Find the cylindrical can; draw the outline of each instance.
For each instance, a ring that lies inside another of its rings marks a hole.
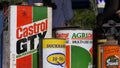
[[[66,27],[66,29],[62,29],[56,30],[56,38],[63,38],[67,40],[66,47],[66,64],[67,68],[91,68],[92,66],[92,47],[93,43],[92,45],[93,40],[92,39],[92,34],[93,36],[92,30],[83,30],[76,28],[78,29],[73,28],[69,29],[71,28],[67,29]]]
[[[42,40],[43,54],[43,68],[65,68],[65,56],[66,54],[65,53],[66,49],[65,48],[66,40],[64,39],[58,39],[46,38]]]
[[[100,68],[120,68],[120,61],[119,63],[120,59],[120,46],[118,45],[103,45],[105,46],[101,46],[102,53],[100,54],[102,54],[101,57],[102,64],[101,65],[102,67]]]

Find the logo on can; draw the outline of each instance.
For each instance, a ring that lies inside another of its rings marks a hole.
[[[55,65],[61,65],[59,66],[63,67],[63,65],[65,62],[65,55],[62,53],[54,53],[52,54],[47,57],[47,61],[52,64]]]
[[[109,68],[118,68],[119,62],[119,60],[117,56],[111,55],[113,56],[109,56],[106,60],[106,67]]]

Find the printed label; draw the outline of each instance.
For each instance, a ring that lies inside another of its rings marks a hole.
[[[67,40],[66,43],[67,43],[66,46],[66,58],[67,56],[66,60],[66,64],[67,68],[85,68],[92,67],[92,44],[93,40],[92,39],[93,35],[91,30],[77,30],[79,29],[74,30],[70,29],[72,30],[60,30],[56,31],[56,37],[58,38],[62,38]],[[83,55],[84,54],[86,55]]]
[[[119,58],[118,60],[117,56],[112,55],[114,56],[109,56],[106,60],[106,67],[109,68],[118,68],[119,62]]]
[[[66,61],[65,57],[66,53],[65,55],[65,48],[66,40],[60,39],[43,39],[43,58],[44,56],[43,61],[43,68],[50,68],[48,67],[53,68],[65,68],[65,59]]]
[[[15,6],[10,6],[9,9],[8,13],[9,11],[8,19],[9,17],[8,21],[9,20],[8,26],[9,42],[8,46],[10,47],[6,47],[5,50],[6,53],[5,56],[8,56],[4,58],[3,61],[5,60],[5,64],[3,65],[9,65],[7,66],[3,66],[6,68],[38,68],[38,49],[37,49],[40,42],[39,40],[42,38],[51,38],[52,36],[52,30],[51,26],[52,28],[51,22],[52,24],[52,9],[48,7],[44,7],[28,6],[19,6],[13,5]],[[8,58],[11,61],[9,62],[8,63]]]
[[[107,46],[103,46],[103,50],[102,57],[103,55],[102,60],[105,60],[101,62],[105,64],[101,65],[105,67],[102,68],[119,68],[120,67],[119,63],[120,53],[119,55],[120,49],[120,47],[116,45],[109,45],[111,46],[107,45],[109,46],[105,45]]]

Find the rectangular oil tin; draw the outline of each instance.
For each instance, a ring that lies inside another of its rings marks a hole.
[[[120,46],[118,45],[101,45],[103,46],[99,46],[100,51],[101,51],[99,56],[100,60],[99,63],[100,61],[100,67],[98,68],[120,68],[120,61],[119,63],[120,57]]]
[[[59,38],[63,38],[67,40],[66,47],[66,64],[67,68],[91,68],[92,66],[92,47],[93,43],[92,36],[93,35],[92,30],[88,30],[74,29],[60,29],[62,30],[58,29],[60,30],[56,30],[56,37]]]
[[[39,39],[44,38],[51,38],[52,36],[52,9],[50,7],[46,7],[40,6],[42,7],[32,6],[19,6],[13,5],[9,7],[8,12],[8,21],[7,26],[8,24],[8,30],[4,32],[4,44],[3,49],[4,47],[3,54],[3,64],[2,62],[3,68],[38,68],[38,52],[37,48],[39,43]]]
[[[66,40],[64,39],[52,39],[48,38],[50,39],[43,39],[42,43],[43,49],[43,68],[66,68],[65,62],[66,50],[65,45],[66,47]]]

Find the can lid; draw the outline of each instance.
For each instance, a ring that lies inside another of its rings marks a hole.
[[[102,39],[98,40],[98,43],[103,43],[107,41],[107,39]]]

